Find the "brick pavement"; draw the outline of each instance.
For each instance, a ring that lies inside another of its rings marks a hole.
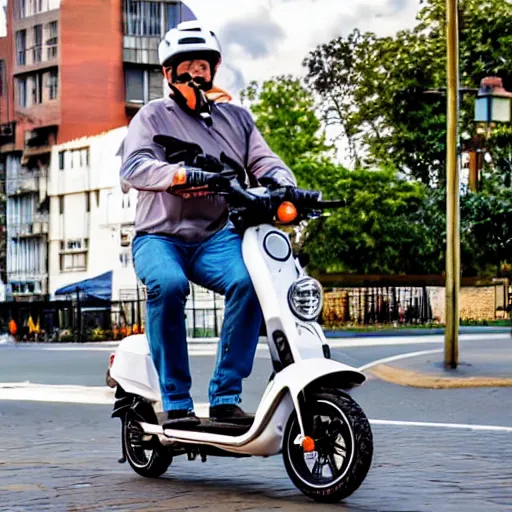
[[[363,486],[341,506],[328,506],[315,504],[304,497],[293,487],[286,474],[280,456],[264,459],[233,459],[212,458],[205,464],[177,459],[163,479],[147,480],[134,474],[127,464],[121,465],[116,462],[120,454],[119,421],[109,419],[110,407],[57,404],[10,403],[0,401],[0,512],[90,512],[111,512],[188,510],[215,511],[311,511],[326,510],[378,512],[435,512],[508,511],[512,509],[512,434],[504,432],[477,432],[462,430],[377,425],[373,427],[375,442],[374,464]]]

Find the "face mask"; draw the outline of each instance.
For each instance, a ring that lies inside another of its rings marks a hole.
[[[209,125],[211,125],[211,108],[204,90],[200,87],[205,83],[201,76],[194,79],[187,73],[178,77],[176,83],[168,83],[174,94],[174,99],[184,110],[193,115],[198,115]]]

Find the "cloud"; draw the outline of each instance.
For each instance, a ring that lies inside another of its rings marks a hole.
[[[233,45],[237,45],[251,57],[257,59],[267,56],[272,53],[279,44],[286,36],[285,32],[281,26],[269,18],[269,11],[263,8],[258,15],[249,19],[239,19],[227,22],[222,28],[219,36],[224,42],[223,47],[228,52]]]
[[[336,37],[346,36],[356,28],[362,31],[371,31],[380,36],[390,36],[403,29],[413,27],[419,6],[419,0],[353,0],[349,3],[338,0],[252,0],[248,3],[237,0],[185,0],[199,18],[217,31],[225,52],[223,63],[230,66],[229,72],[218,74],[219,85],[230,89],[236,95],[240,84],[246,84],[253,80],[262,81],[277,75],[286,74],[301,76],[305,73],[302,63],[304,59],[317,45],[325,43]],[[236,69],[236,81],[232,75]]]

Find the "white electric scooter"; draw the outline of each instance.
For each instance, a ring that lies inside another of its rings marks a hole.
[[[176,455],[187,454],[190,461],[199,455],[204,462],[208,456],[269,456],[281,453],[289,476],[299,490],[316,501],[337,502],[353,493],[363,481],[371,465],[373,446],[371,429],[365,414],[348,393],[350,389],[363,383],[365,376],[354,368],[332,359],[322,330],[316,320],[323,306],[322,288],[317,281],[307,276],[293,254],[288,235],[271,224],[275,218],[288,223],[298,222],[325,208],[340,206],[334,202],[320,201],[318,193],[294,190],[292,203],[286,190],[265,191],[245,190],[234,179],[228,189],[223,191],[236,208],[235,223],[243,232],[243,256],[262,308],[270,353],[274,370],[251,424],[220,423],[203,417],[199,425],[180,429],[164,428],[165,414],[156,412],[155,406],[161,401],[158,377],[150,355],[147,339],[144,335],[129,336],[122,341],[111,359],[107,379],[112,387],[116,386],[116,400],[112,417],[121,417],[123,457],[139,475],[157,478],[166,471]]]

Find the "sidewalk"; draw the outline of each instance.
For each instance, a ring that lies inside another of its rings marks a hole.
[[[365,371],[385,381],[406,386],[435,389],[465,388],[478,387],[499,387],[512,386],[512,335],[510,340],[505,340],[496,347],[475,346],[466,343],[459,351],[459,363],[456,369],[444,368],[444,347],[437,349],[407,354],[373,366]]]
[[[395,329],[389,328],[382,328],[384,329],[373,331],[347,331],[343,330],[329,331],[324,331],[326,338],[341,338],[364,337],[380,337],[403,336],[419,336],[444,335],[445,328],[399,328]],[[512,333],[512,325],[507,327],[491,326],[463,326],[459,327],[459,334],[495,334]]]

